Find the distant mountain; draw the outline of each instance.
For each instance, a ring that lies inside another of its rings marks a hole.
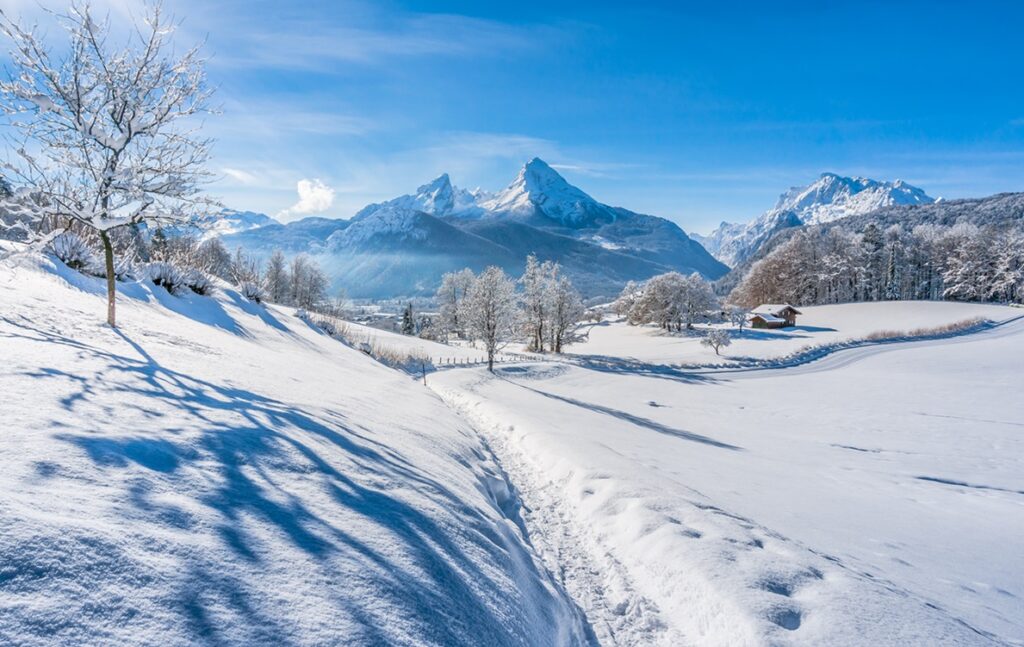
[[[884,207],[929,204],[936,201],[922,190],[900,181],[884,182],[858,177],[854,178],[844,177],[831,173],[823,173],[817,181],[804,187],[795,187],[781,195],[775,206],[748,224],[723,223],[708,236],[699,238],[707,250],[724,264],[734,267],[753,256],[761,246],[777,232],[786,228],[826,223],[851,216],[872,212]]]
[[[312,253],[338,287],[344,287],[351,296],[376,298],[428,294],[435,290],[444,272],[469,267],[476,271],[495,264],[514,274],[521,272],[527,254],[558,261],[587,296],[612,296],[629,280],[641,280],[665,271],[698,272],[713,280],[729,271],[671,221],[601,204],[568,182],[544,161],[534,158],[523,167],[510,185],[496,194],[458,189],[445,174],[406,195],[362,208],[350,221],[306,220],[284,225],[271,225],[223,237],[228,246],[240,245],[261,256],[280,246],[288,253]]]
[[[216,213],[202,216],[191,221],[190,226],[200,238],[207,238],[235,234],[270,225],[279,224],[276,220],[264,214],[250,211],[239,211],[228,209],[224,209]]]
[[[739,283],[749,270],[751,265],[769,254],[798,232],[806,230],[826,230],[838,227],[850,232],[862,232],[871,224],[883,231],[897,224],[906,231],[912,231],[919,225],[946,227],[962,224],[999,227],[1024,223],[1024,193],[1003,193],[983,198],[939,200],[926,204],[898,204],[881,207],[863,214],[851,215],[815,225],[804,225],[780,229],[774,232],[751,255],[736,264],[730,272],[716,283],[716,291],[725,295]]]

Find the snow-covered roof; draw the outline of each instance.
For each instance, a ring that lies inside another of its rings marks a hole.
[[[756,312],[751,315],[751,318],[759,318],[763,320],[768,323],[778,323],[785,322],[785,319],[780,317],[775,316],[769,313]]]
[[[754,309],[754,313],[766,313],[778,316],[783,311],[787,309],[792,309],[797,314],[803,314],[794,307],[788,304],[762,304]]]

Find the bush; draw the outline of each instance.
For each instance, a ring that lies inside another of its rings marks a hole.
[[[84,271],[94,266],[96,259],[91,249],[79,235],[69,230],[58,235],[50,241],[49,247],[55,256],[69,267],[77,271]]]
[[[266,292],[262,284],[258,281],[244,280],[239,283],[239,290],[245,298],[258,304],[263,302],[266,297]]]
[[[145,268],[146,277],[158,286],[163,287],[171,294],[178,294],[185,286],[184,278],[181,271],[171,263],[160,261],[148,263]]]
[[[183,285],[188,288],[193,292],[200,295],[208,295],[213,289],[213,281],[203,272],[194,268],[190,268],[181,272]]]

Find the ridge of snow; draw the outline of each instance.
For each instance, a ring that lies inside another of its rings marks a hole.
[[[423,240],[429,234],[421,225],[421,215],[426,211],[403,205],[385,203],[372,211],[366,213],[358,219],[354,218],[349,226],[332,234],[326,242],[333,247],[358,246],[380,236],[396,235],[404,239]]]

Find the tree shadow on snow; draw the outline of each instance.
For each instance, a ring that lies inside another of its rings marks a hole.
[[[505,381],[542,396],[616,418],[649,430],[694,442],[724,449],[743,451],[741,447],[722,442],[709,437],[684,430],[671,427],[658,422],[617,409],[547,392],[508,380]]]
[[[181,430],[162,426],[159,437],[142,432],[127,436],[67,432],[56,437],[80,448],[102,470],[131,469],[127,496],[132,508],[119,511],[127,529],[144,520],[180,531],[209,534],[211,514],[215,518],[214,535],[230,560],[194,550],[188,542],[163,542],[162,561],[171,553],[179,562],[161,576],[177,580],[178,594],[170,603],[195,638],[207,644],[236,644],[241,633],[249,644],[293,644],[296,637],[293,607],[267,600],[265,591],[250,587],[254,571],[276,564],[280,558],[262,538],[270,533],[275,541],[287,541],[306,556],[296,567],[307,573],[306,580],[319,580],[316,615],[318,635],[328,635],[340,617],[355,626],[344,639],[359,644],[384,644],[396,641],[387,621],[370,609],[387,609],[389,603],[410,611],[402,625],[434,644],[513,644],[519,636],[496,629],[527,620],[505,618],[497,583],[479,592],[469,581],[488,581],[496,566],[505,573],[536,566],[480,510],[471,509],[439,481],[423,473],[390,448],[359,433],[341,412],[306,413],[281,402],[244,389],[209,382],[163,367],[126,333],[114,330],[135,356],[107,351],[29,323],[4,320],[22,331],[1,335],[62,345],[105,364],[92,380],[50,367],[25,374],[37,379],[70,379],[80,390],[60,403],[69,412],[93,400],[116,401],[118,394],[141,396],[144,403],[166,403],[200,430],[183,439]],[[458,534],[478,552],[499,560],[482,568],[438,521],[390,492],[392,483],[409,483],[438,506],[471,521],[469,529]],[[203,480],[203,486],[179,494],[190,499],[189,510],[153,495],[175,489],[167,478]],[[284,486],[286,482],[326,492],[334,508],[313,510]],[[340,451],[364,482],[383,483],[382,487],[369,487],[340,471],[323,457]],[[339,522],[353,516],[383,539],[370,545]],[[555,608],[551,591],[541,584],[520,593],[527,599],[547,600],[540,608]],[[122,405],[156,418],[160,416],[126,400]],[[38,470],[42,478],[59,476],[60,468]],[[246,531],[257,520],[261,538]],[[357,570],[358,587],[344,580]],[[374,600],[358,599],[359,592],[372,592]],[[542,583],[545,577],[535,573],[528,581]]]

